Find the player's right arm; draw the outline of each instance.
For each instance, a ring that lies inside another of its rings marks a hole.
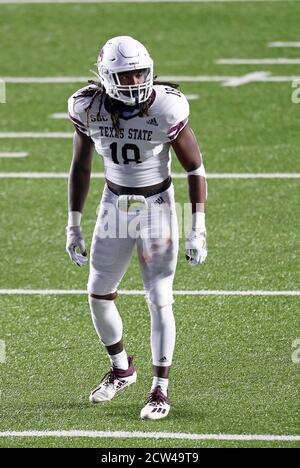
[[[66,249],[72,261],[79,266],[84,266],[88,261],[86,248],[82,233],[81,224],[81,218],[86,198],[89,190],[94,144],[91,138],[82,132],[75,126],[75,130],[73,142],[73,157],[69,174],[68,189],[68,225],[66,230],[67,236],[67,240]],[[77,251],[78,248],[80,253]]]
[[[92,155],[93,157],[94,144],[91,138],[76,129],[75,130],[73,141],[73,157],[69,174],[68,195],[68,203],[69,211],[76,211],[82,213],[87,195],[89,190],[92,165]]]

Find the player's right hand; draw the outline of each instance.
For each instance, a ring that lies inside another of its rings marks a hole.
[[[81,226],[75,226],[69,227],[69,225],[66,229],[67,242],[66,243],[66,250],[70,257],[71,261],[80,267],[84,266],[88,263],[88,259],[86,247],[85,242],[83,238]],[[75,250],[79,249],[80,254]]]
[[[192,230],[189,234],[186,240],[185,247],[186,259],[190,265],[194,266],[204,263],[206,259],[208,254],[207,247],[206,235],[206,231],[199,232]]]

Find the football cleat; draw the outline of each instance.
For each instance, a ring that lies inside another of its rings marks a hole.
[[[113,366],[108,373],[104,376],[102,381],[99,386],[92,391],[90,395],[89,399],[92,404],[100,403],[112,400],[116,395],[121,392],[130,385],[136,382],[137,378],[137,374],[132,363],[134,357],[130,356],[128,358],[128,370],[124,370],[118,369]]]
[[[141,411],[140,417],[144,420],[156,420],[161,419],[169,415],[170,407],[170,403],[168,397],[161,391],[161,387],[158,386],[150,392],[147,399],[146,403],[144,407]]]

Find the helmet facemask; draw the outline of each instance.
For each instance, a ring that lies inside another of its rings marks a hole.
[[[100,66],[100,77],[105,77],[102,81],[108,95],[114,99],[118,100],[128,105],[137,105],[146,101],[151,97],[153,86],[153,71],[152,67],[137,69],[114,71],[110,71]],[[131,71],[135,71],[140,69],[143,73],[144,79],[144,83],[126,85],[120,83],[120,73]]]

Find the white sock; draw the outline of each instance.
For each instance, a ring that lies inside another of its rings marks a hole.
[[[128,370],[128,363],[127,354],[125,350],[123,350],[123,351],[115,355],[110,355],[111,364],[115,367],[119,369],[126,370]]]
[[[155,389],[158,386],[160,386],[162,391],[165,396],[167,396],[167,392],[168,388],[169,379],[158,377],[154,376],[153,379],[151,391]]]

